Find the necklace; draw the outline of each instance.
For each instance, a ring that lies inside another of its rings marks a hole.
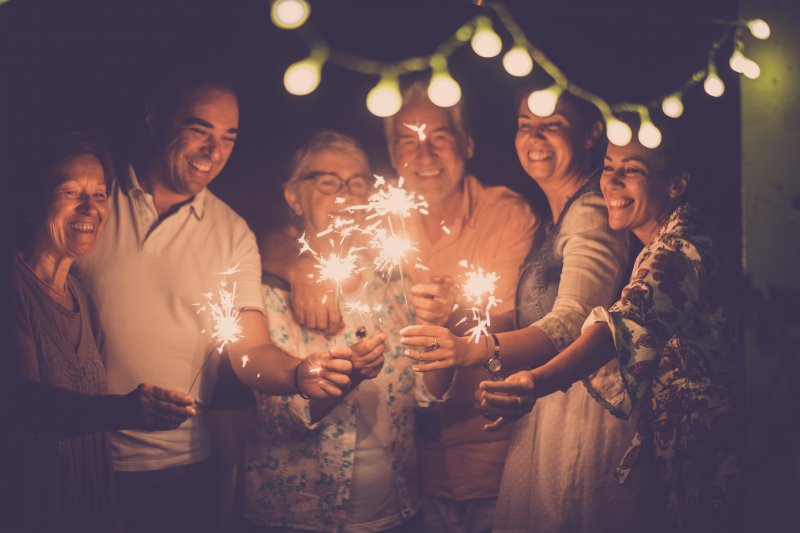
[[[61,291],[53,287],[49,284],[42,280],[28,263],[24,259],[20,257],[20,261],[33,276],[36,281],[40,283],[44,288],[50,291],[56,295],[62,297],[66,297],[68,293],[65,286],[65,290]]]

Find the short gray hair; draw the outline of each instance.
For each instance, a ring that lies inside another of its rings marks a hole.
[[[402,105],[401,110],[409,106],[428,104],[435,105],[430,100],[427,94],[428,82],[420,80],[416,80],[405,87],[402,91]],[[469,138],[470,134],[468,125],[463,115],[462,111],[461,101],[448,108],[440,108],[447,113],[452,127],[456,136],[463,139]],[[390,145],[394,142],[395,128],[395,121],[397,114],[384,118],[384,130],[387,141]]]
[[[368,156],[363,148],[354,138],[341,133],[329,130],[322,130],[312,135],[310,139],[295,152],[293,156],[288,176],[284,183],[284,188],[291,187],[297,188],[302,180],[306,177],[313,157],[318,153],[325,150],[349,155],[359,160],[368,169],[370,168]]]

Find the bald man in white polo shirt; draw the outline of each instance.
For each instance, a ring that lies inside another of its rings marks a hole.
[[[219,359],[208,319],[196,306],[223,279],[236,288],[236,306],[240,311],[242,339],[225,347],[238,378],[253,388],[276,394],[298,393],[322,400],[339,395],[349,385],[350,349],[344,346],[315,354],[301,363],[270,343],[260,290],[261,263],[255,239],[244,220],[206,188],[225,166],[238,135],[239,105],[231,85],[225,81],[198,78],[170,84],[161,99],[144,107],[148,142],[142,154],[123,172],[111,193],[106,233],[92,256],[77,265],[77,273],[97,305],[105,331],[109,393],[126,392],[143,381],[190,393],[197,399],[200,414],[171,432],[120,431],[111,435],[121,514],[127,531],[205,531],[215,529],[210,493],[215,482],[208,467],[211,450],[207,417],[202,407],[211,401]]]

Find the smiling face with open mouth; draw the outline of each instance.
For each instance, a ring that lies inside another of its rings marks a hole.
[[[198,87],[182,93],[175,111],[159,128],[157,139],[158,145],[160,170],[157,175],[161,185],[176,194],[191,197],[205,188],[223,169],[233,149],[237,137],[239,113],[236,96],[227,89],[214,87]]]
[[[393,119],[393,135],[388,148],[392,164],[399,176],[403,176],[407,183],[407,189],[422,195],[432,206],[445,203],[461,188],[466,172],[466,160],[472,157],[474,149],[471,138],[456,130],[448,111],[429,102],[406,105]],[[417,130],[424,126],[425,135],[421,136]]]
[[[623,147],[609,144],[600,183],[608,210],[609,226],[616,230],[629,229],[645,244],[651,241],[656,235],[673,200],[682,194],[685,184],[680,184],[681,176],[673,178],[664,175],[664,160],[659,151],[646,148],[633,141]]]
[[[44,249],[49,249],[55,257],[79,258],[89,254],[95,247],[101,235],[105,224],[107,208],[107,197],[106,182],[102,166],[96,157],[86,154],[81,154],[66,158],[53,169],[56,185],[47,208],[44,228],[40,233],[39,241]]]
[[[527,100],[523,99],[520,103],[515,144],[520,163],[527,174],[541,185],[550,181],[580,177],[586,167],[588,159],[588,150],[591,145],[590,135],[577,111],[567,104],[559,102],[553,114],[547,117],[538,117],[528,107]]]

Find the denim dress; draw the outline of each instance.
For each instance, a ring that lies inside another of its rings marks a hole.
[[[630,487],[617,484],[612,476],[620,454],[635,433],[636,416],[624,421],[611,415],[592,398],[579,382],[568,389],[539,399],[531,412],[515,423],[504,471],[495,518],[494,531],[578,532],[583,531],[643,531],[651,527],[653,520],[646,515],[654,511],[647,502],[657,501],[654,468],[642,468]],[[613,301],[625,275],[628,254],[627,237],[608,228],[606,209],[596,181],[589,181],[567,201],[559,220],[541,225],[535,235],[532,249],[521,269],[516,296],[516,329],[534,325],[543,330],[560,352],[578,336],[582,323],[594,305],[608,305]],[[572,287],[562,286],[565,279]]]

